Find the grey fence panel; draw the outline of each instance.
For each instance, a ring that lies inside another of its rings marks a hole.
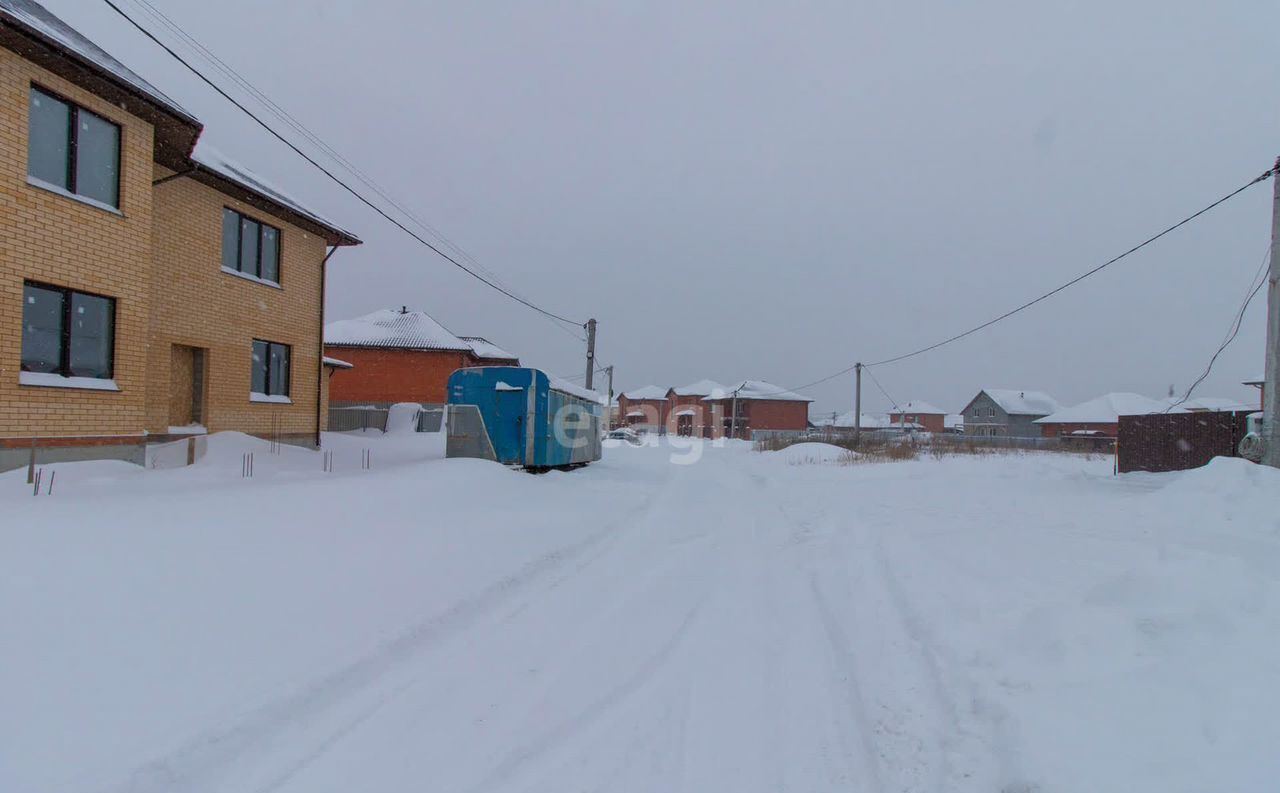
[[[417,432],[427,432],[434,433],[442,430],[445,411],[445,405],[423,405],[421,411],[418,415],[416,428]]]
[[[485,459],[496,462],[496,455],[478,407],[474,405],[452,405],[447,412],[446,456],[450,458],[460,457]]]
[[[330,407],[328,428],[329,432],[343,432],[377,430],[381,432],[386,432],[389,413],[387,409],[371,407]]]

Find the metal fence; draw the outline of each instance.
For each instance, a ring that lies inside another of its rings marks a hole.
[[[373,429],[382,432],[386,431],[389,413],[389,409],[367,406],[331,407],[328,412],[328,431],[335,432],[367,431]]]
[[[442,429],[446,406],[444,405],[431,404],[423,406],[417,417],[416,424],[416,432],[438,433]]]
[[[1143,471],[1156,472],[1183,470],[1203,466],[1217,456],[1238,456],[1238,444],[1246,432],[1248,415],[1253,411],[1154,414],[1120,417],[1117,447],[1117,468],[1119,472]]]

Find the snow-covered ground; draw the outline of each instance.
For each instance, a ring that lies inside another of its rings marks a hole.
[[[336,472],[324,474],[318,454],[227,435],[211,438],[209,454],[192,468],[154,472],[112,462],[60,466],[53,496],[32,497],[21,471],[0,476],[0,791],[116,793],[387,791],[974,791],[1008,793],[1270,790],[1280,772],[1280,473],[1231,459],[1185,474],[1111,476],[1111,460],[1037,454],[842,466],[828,448],[757,454],[740,444],[707,449],[695,465],[671,465],[667,448],[619,446],[584,471],[531,476],[477,461],[441,459],[438,436],[329,436]],[[255,478],[241,479],[241,453],[255,447]],[[373,470],[360,469],[363,448],[372,448]]]

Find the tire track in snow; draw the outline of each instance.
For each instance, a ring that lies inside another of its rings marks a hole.
[[[101,789],[121,793],[194,793],[219,790],[228,774],[241,770],[242,760],[256,752],[269,751],[274,738],[301,724],[312,722],[347,701],[377,687],[379,680],[423,651],[446,640],[499,609],[516,596],[531,589],[548,576],[587,555],[587,564],[603,555],[619,539],[620,529],[631,525],[651,511],[669,481],[665,478],[662,485],[634,510],[581,541],[549,552],[442,612],[418,623],[365,656],[253,712],[237,723],[199,735],[176,750],[138,766],[123,783]],[[354,725],[318,742],[322,752],[359,725]]]
[[[858,730],[863,764],[869,779],[871,791],[884,792],[878,749],[874,737],[875,725],[869,714],[867,702],[858,677],[858,663],[844,630],[823,592],[816,571],[810,576],[810,589],[827,638],[834,663],[844,690],[846,705]]]
[[[693,606],[685,615],[673,634],[629,676],[577,714],[547,729],[535,740],[511,753],[481,781],[471,787],[472,791],[489,791],[506,782],[521,768],[568,741],[615,710],[644,689],[670,660],[675,651],[687,635],[700,607],[700,603]]]

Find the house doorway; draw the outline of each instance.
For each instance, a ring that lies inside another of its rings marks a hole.
[[[182,345],[172,345],[171,356],[169,407],[169,426],[174,427],[186,427],[206,424],[205,396],[206,370],[206,349]]]
[[[691,413],[677,414],[677,436],[689,437],[693,435],[693,420],[694,416]]]

